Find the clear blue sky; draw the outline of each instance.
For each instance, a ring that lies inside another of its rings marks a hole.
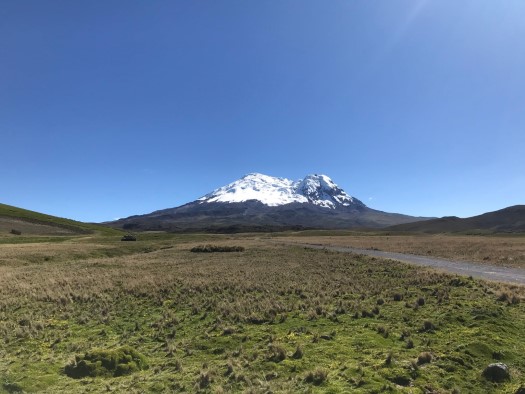
[[[326,173],[350,194],[376,209],[425,216],[469,216],[525,202],[525,1],[458,0],[232,1],[0,0],[0,202],[83,221],[102,221],[180,205],[251,172],[298,179],[309,173]]]

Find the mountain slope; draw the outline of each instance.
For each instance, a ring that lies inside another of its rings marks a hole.
[[[4,204],[0,204],[0,231],[3,233],[8,233],[12,230],[17,230],[22,232],[22,234],[41,235],[39,234],[52,235],[85,234],[90,234],[96,232],[109,235],[114,234],[120,234],[120,232],[110,228],[96,224],[85,223],[36,212]]]
[[[291,228],[378,228],[401,223],[406,223],[424,219],[404,215],[382,212],[369,208],[359,200],[349,195],[325,175],[309,175],[302,180],[294,181],[253,173],[214,191],[192,202],[179,207],[161,210],[146,215],[134,216],[107,224],[112,226],[129,230],[201,231],[217,231],[221,232],[281,230]]]
[[[446,217],[419,222],[396,225],[389,228],[389,230],[400,231],[407,231],[431,233],[454,232],[472,232],[476,231],[485,232],[525,232],[525,205],[516,205],[499,210],[468,218]]]

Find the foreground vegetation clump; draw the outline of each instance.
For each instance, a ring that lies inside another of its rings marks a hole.
[[[279,245],[247,235],[216,235],[143,233],[138,242],[120,242],[120,236],[92,238],[82,237],[56,243],[0,244],[0,392],[75,393],[100,392],[130,393],[237,392],[324,392],[341,393],[424,392],[513,393],[525,382],[525,343],[521,340],[525,327],[525,302],[507,302],[524,299],[524,288],[480,281],[365,256]],[[245,253],[191,253],[191,248],[197,244],[222,246],[241,245]],[[508,366],[510,380],[490,380],[482,373],[487,366],[499,362]],[[144,369],[142,354],[150,367]]]
[[[315,385],[320,385],[326,380],[328,376],[328,372],[326,370],[317,368],[313,371],[309,371],[306,375],[305,380],[307,383],[311,383]]]
[[[137,371],[147,368],[147,362],[145,357],[137,351],[128,346],[124,346],[113,350],[108,350],[100,349],[87,352],[81,356],[76,356],[74,361],[66,366],[64,371],[67,376],[74,378],[105,376],[112,376],[116,377],[130,374]]]
[[[191,252],[196,253],[205,253],[226,252],[242,252],[246,249],[245,248],[241,246],[230,246],[210,245],[199,245],[201,246],[192,247]]]

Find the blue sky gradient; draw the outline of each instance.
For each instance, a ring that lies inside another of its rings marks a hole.
[[[0,0],[0,131],[2,146],[0,173],[0,202],[83,221],[103,221],[180,205],[253,171],[297,180],[309,173],[326,173],[346,191],[375,209],[421,216],[470,216],[525,202],[525,2],[481,0],[328,1],[132,1]]]

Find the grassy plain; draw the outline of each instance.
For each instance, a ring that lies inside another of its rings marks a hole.
[[[118,237],[81,237],[50,243],[0,244],[0,392],[86,393],[91,392],[252,392],[351,392],[462,393],[515,392],[525,381],[525,343],[522,338],[525,328],[524,288],[472,280],[375,258],[269,243],[257,236],[140,234],[138,242],[120,242]],[[79,359],[130,352],[136,349],[147,368],[135,368],[131,374],[73,378],[65,374]],[[493,384],[482,377],[483,367],[498,360],[510,366],[511,381]],[[193,247],[206,244],[245,247],[243,252],[219,253],[191,253]]]
[[[310,243],[337,246],[346,246],[365,249],[376,249],[386,251],[438,257],[458,260],[478,262],[509,267],[518,267],[525,268],[525,235],[521,234],[511,235],[457,235],[439,234],[435,235],[421,234],[369,233],[326,231],[306,232],[297,233],[284,233],[276,236],[280,237],[284,236],[289,241],[301,243]]]

